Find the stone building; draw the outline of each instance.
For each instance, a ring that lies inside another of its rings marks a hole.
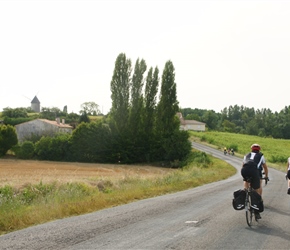
[[[58,133],[69,133],[71,134],[73,130],[73,127],[68,124],[65,124],[65,120],[63,118],[61,123],[59,118],[58,118],[54,121],[53,121],[45,119],[37,119],[27,122],[22,123],[17,125],[15,125],[18,141],[20,143],[35,136],[41,137],[42,136],[53,136],[57,134]]]
[[[184,130],[201,131],[205,131],[205,127],[206,125],[205,123],[194,120],[185,120],[182,115],[182,113],[177,113],[177,115],[180,121],[180,130]]]

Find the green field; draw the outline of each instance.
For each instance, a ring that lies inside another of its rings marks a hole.
[[[262,137],[239,134],[220,132],[212,131],[208,132],[198,132],[190,131],[191,140],[198,141],[209,144],[213,146],[218,149],[223,150],[224,147],[230,148],[234,148],[238,156],[242,156],[250,151],[250,148],[253,143],[258,143],[261,147],[261,151],[264,155],[269,165],[286,172],[286,165],[288,157],[290,157],[290,140],[283,139],[263,138]]]

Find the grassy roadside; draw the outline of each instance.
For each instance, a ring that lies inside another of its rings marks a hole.
[[[15,187],[7,186],[0,188],[0,234],[4,234],[10,232],[22,229],[30,226],[58,219],[87,213],[139,200],[184,190],[220,180],[225,179],[236,173],[235,168],[225,162],[200,152],[193,150],[194,156],[183,169],[178,169],[161,177],[156,178],[126,177],[120,180],[110,179],[109,177],[97,180],[92,180],[91,185],[79,182],[67,183],[62,183],[54,182],[46,184],[40,183],[36,185],[28,184],[20,189]]]

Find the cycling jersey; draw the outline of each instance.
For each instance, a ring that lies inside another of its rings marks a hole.
[[[261,152],[257,152],[253,151],[244,156],[243,163],[245,165],[253,166],[262,171],[263,167],[263,164],[267,163],[266,162],[266,161],[263,154]]]

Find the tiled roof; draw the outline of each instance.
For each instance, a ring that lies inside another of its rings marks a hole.
[[[56,126],[63,128],[74,128],[68,124],[64,124],[60,122],[61,123],[57,123],[57,121],[55,121],[44,119],[37,119],[42,121],[50,124]]]

